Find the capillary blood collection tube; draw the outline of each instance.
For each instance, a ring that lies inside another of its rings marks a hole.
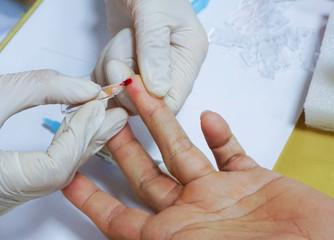
[[[99,93],[97,98],[95,100],[107,101],[108,100],[114,97],[120,93],[122,92],[125,87],[126,86],[131,83],[131,79],[128,79],[118,84],[109,85],[105,87],[102,87]],[[63,114],[67,114],[72,113],[78,110],[84,104],[80,104],[78,105],[62,105],[61,107],[61,111]]]

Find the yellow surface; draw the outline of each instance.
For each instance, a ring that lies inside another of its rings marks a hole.
[[[334,198],[334,133],[314,129],[306,127],[304,119],[304,115],[302,115],[299,120],[273,170],[285,175],[284,176],[298,180],[312,187],[321,191]]]
[[[36,0],[35,2],[24,15],[23,14],[20,20],[9,33],[0,44],[0,53],[4,48],[10,41],[23,25],[29,18],[32,14],[42,2],[44,0]]]

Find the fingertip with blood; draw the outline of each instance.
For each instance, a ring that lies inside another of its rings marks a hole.
[[[132,76],[123,82],[130,96],[131,100],[135,103],[137,102],[138,96],[138,95],[144,95],[144,97],[147,93],[147,92],[144,88],[141,77],[138,75],[134,75]],[[143,98],[143,96],[142,97],[139,98]]]

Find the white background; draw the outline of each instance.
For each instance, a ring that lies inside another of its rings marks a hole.
[[[263,166],[271,169],[279,156],[300,114],[311,77],[310,73],[300,69],[298,65],[291,65],[288,71],[280,72],[274,80],[260,78],[256,68],[247,68],[240,58],[222,53],[219,46],[210,45],[209,53],[196,82],[192,93],[178,116],[180,122],[193,142],[214,162],[213,158],[201,133],[199,118],[202,111],[209,109],[220,113],[229,123],[233,131],[250,156]],[[0,74],[43,68],[53,68],[65,74],[82,77],[88,77],[101,50],[109,40],[104,9],[104,0],[45,0],[42,4],[9,44],[0,54]],[[57,193],[32,201],[19,207],[0,218],[0,239],[105,239],[90,221],[70,204],[58,191]],[[0,131],[0,150],[45,151],[52,140],[52,134],[41,126],[43,117],[61,121],[62,117],[59,105],[39,107],[20,113],[9,119]],[[106,191],[130,206],[143,208],[132,192],[119,169],[97,159],[93,158],[80,170]],[[333,1],[325,0],[299,1],[287,12],[293,25],[323,30]],[[198,15],[208,33],[214,27],[219,27],[237,7],[239,1],[231,0],[211,0],[209,7]],[[137,117],[130,120],[137,136],[155,159],[162,159],[141,120]],[[319,38],[323,38],[320,30]]]

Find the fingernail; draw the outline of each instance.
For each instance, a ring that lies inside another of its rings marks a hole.
[[[204,114],[209,113],[213,111],[207,110],[206,110],[202,112],[200,116],[201,118]]]

